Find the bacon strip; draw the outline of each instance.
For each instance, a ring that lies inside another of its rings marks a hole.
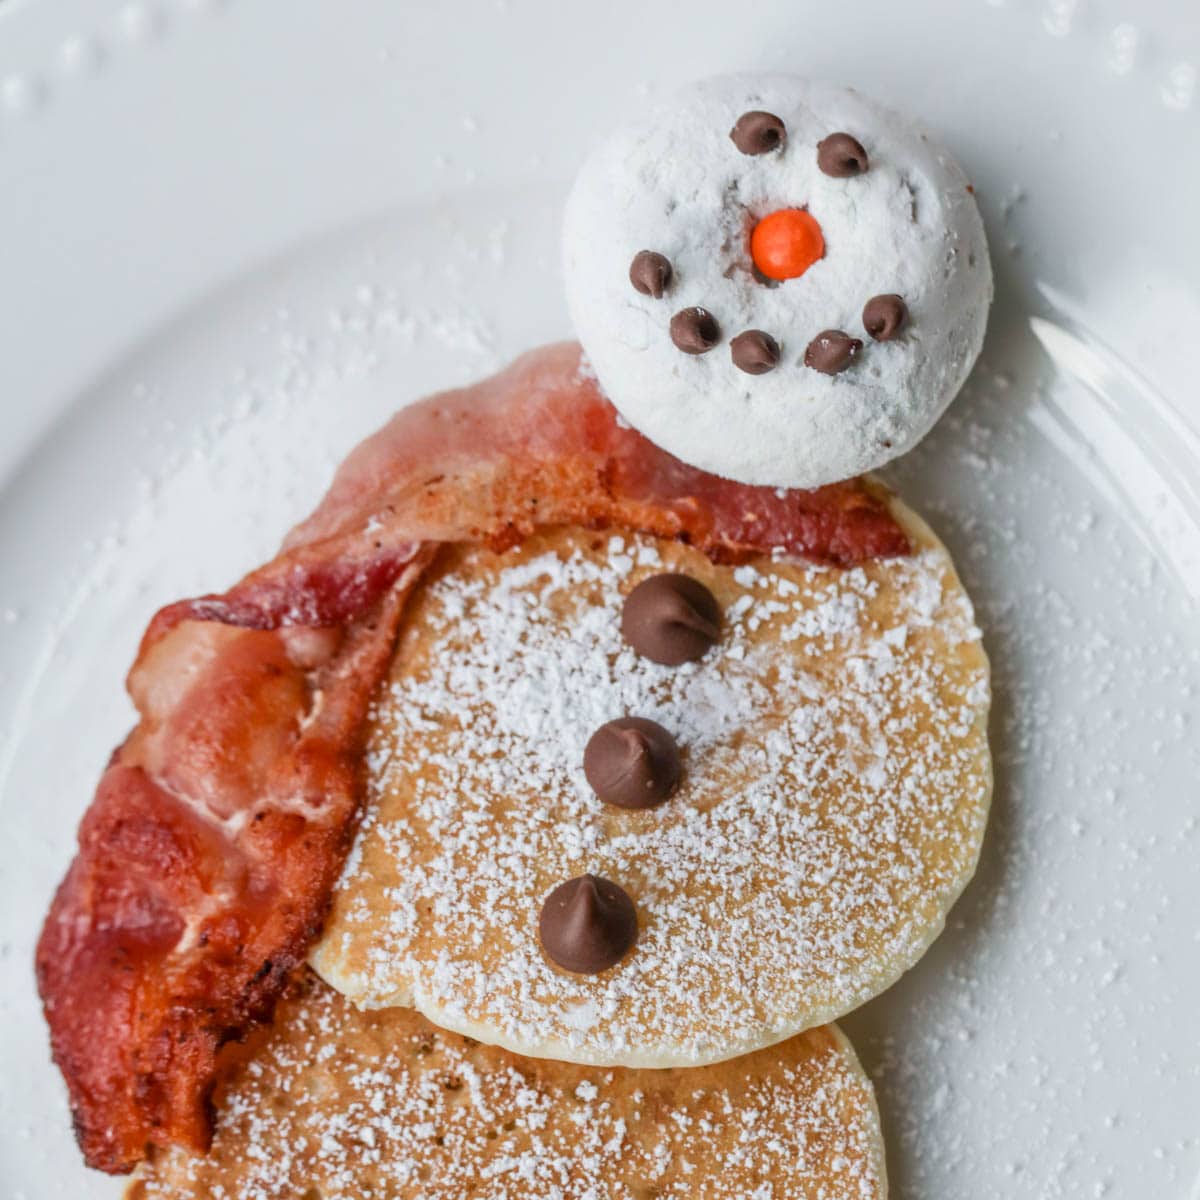
[[[837,565],[908,552],[909,546],[882,498],[857,480],[812,492],[751,488],[712,477],[680,463],[625,427],[580,367],[578,347],[565,344],[530,353],[490,381],[407,408],[350,455],[316,513],[292,532],[279,556],[224,593],[171,604],[152,619],[128,680],[140,722],[114,754],[79,830],[79,851],[51,906],[38,947],[37,971],[55,1057],[68,1084],[79,1142],[89,1165],[115,1173],[130,1171],[151,1144],[178,1142],[202,1151],[212,1135],[207,1098],[220,1045],[268,1018],[284,983],[317,935],[355,829],[363,788],[361,755],[366,708],[389,660],[406,597],[440,544],[473,539],[504,548],[545,524],[615,526],[688,540],[722,561],[775,550]]]

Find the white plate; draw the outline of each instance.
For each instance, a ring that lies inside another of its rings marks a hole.
[[[982,367],[934,436],[891,475],[947,538],[976,597],[996,671],[997,798],[982,869],[934,952],[889,993],[846,1022],[878,1083],[896,1196],[909,1198],[1149,1196],[1179,1200],[1200,1196],[1200,870],[1200,635],[1200,408],[1194,363],[1200,319],[1200,16],[1192,0],[883,0],[842,4],[516,0],[474,4],[241,0],[6,0],[0,8],[0,700],[3,866],[0,870],[0,1196],[104,1197],[119,1187],[79,1166],[30,979],[35,932],[106,754],[132,719],[119,685],[146,619],[161,602],[223,585],[269,554],[286,526],[313,504],[343,451],[402,401],[485,372],[528,344],[568,334],[557,275],[557,211],[572,170],[594,136],[663,87],[718,70],[783,66],[856,84],[941,126],[974,177],[989,225],[1000,292]]]

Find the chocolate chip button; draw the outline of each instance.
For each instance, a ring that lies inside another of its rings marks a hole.
[[[732,361],[739,369],[753,375],[759,375],[770,371],[777,365],[780,355],[779,345],[771,335],[761,330],[747,330],[734,337],[730,344]]]
[[[838,374],[850,365],[864,344],[841,330],[825,330],[817,335],[808,345],[805,351],[804,362],[806,366],[829,375]]]
[[[633,287],[640,293],[657,299],[662,297],[670,283],[673,271],[670,261],[663,255],[654,251],[642,250],[635,255],[629,268],[629,278]]]
[[[700,355],[711,349],[718,342],[720,335],[719,326],[710,312],[703,308],[694,306],[682,309],[671,318],[669,329],[671,338],[677,348],[690,355]]]
[[[645,579],[635,587],[626,599],[622,612],[621,629],[623,636],[637,653],[657,663],[673,666],[698,659],[720,639],[720,607],[710,590],[697,580],[679,573],[662,573]]]
[[[908,320],[908,310],[903,298],[896,294],[881,294],[871,298],[864,307],[862,317],[864,328],[875,341],[888,342],[898,336]]]
[[[668,731],[651,719],[627,717],[611,721],[600,727],[589,740],[584,752],[583,765],[586,778],[600,800],[605,803],[629,809],[646,809],[655,807],[667,800],[677,788],[681,772],[680,754],[674,739]]]
[[[577,974],[597,974],[616,964],[636,942],[638,934],[636,909],[629,895],[618,885],[595,875],[585,874],[560,885],[550,892],[544,900],[538,922],[539,939],[545,952],[559,967]]]
[[[823,139],[817,146],[817,160],[819,169],[827,175],[834,177],[852,177],[866,172],[869,164],[867,154],[863,146],[856,138],[845,132],[836,132]]]
[[[749,111],[740,116],[729,135],[738,150],[747,155],[758,155],[770,152],[783,146],[786,140],[786,128],[782,120],[774,114],[763,111]]]

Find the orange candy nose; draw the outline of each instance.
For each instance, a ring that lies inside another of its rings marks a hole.
[[[807,210],[793,209],[779,209],[758,221],[751,232],[750,249],[752,260],[761,274],[771,279],[780,281],[798,277],[824,256],[824,241],[820,226]]]

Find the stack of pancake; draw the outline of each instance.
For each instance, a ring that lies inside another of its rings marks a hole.
[[[946,552],[923,523],[891,499],[914,553],[840,569],[764,558],[726,567],[673,540],[552,528],[503,553],[467,545],[446,547],[408,604],[390,673],[371,710],[367,811],[309,973],[295,982],[272,1027],[230,1056],[216,1094],[217,1140],[203,1159],[176,1150],[152,1159],[133,1187],[138,1197],[451,1197],[884,1196],[885,1158],[870,1084],[833,1020],[884,989],[924,951],[975,868],[992,782],[985,732],[989,672],[969,604]],[[600,799],[584,751],[611,719],[652,720],[678,750],[678,776],[665,797],[636,807]],[[716,603],[717,621],[692,638],[699,657],[670,666],[652,636],[680,615],[653,611],[633,630],[630,597],[640,584],[691,579]],[[636,912],[633,938],[615,928],[604,891],[547,925],[549,897],[580,878],[614,885]],[[612,965],[588,960],[605,945]]]

